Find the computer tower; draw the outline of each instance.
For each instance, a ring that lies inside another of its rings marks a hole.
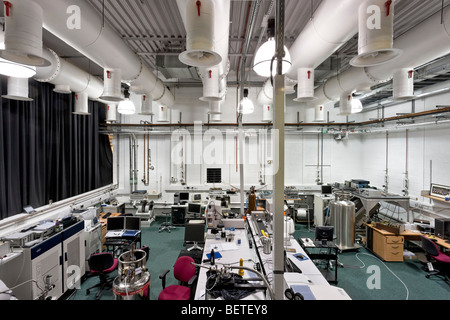
[[[435,219],[435,235],[440,238],[443,239],[449,240],[450,238],[450,218],[438,218],[440,219]]]
[[[185,218],[187,210],[187,206],[172,206],[171,210],[172,218],[172,224],[176,226],[184,226],[185,222]]]

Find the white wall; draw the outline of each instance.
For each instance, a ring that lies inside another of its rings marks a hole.
[[[285,186],[306,186],[315,185],[319,168],[324,183],[342,182],[352,179],[365,179],[371,181],[372,185],[382,189],[385,181],[386,159],[386,132],[350,134],[346,139],[337,142],[331,134],[323,134],[323,168],[318,167],[318,162],[322,157],[322,135],[317,127],[298,130],[289,126],[286,133]],[[182,189],[186,187],[207,188],[212,186],[206,184],[206,167],[222,167],[223,182],[220,186],[226,188],[239,187],[239,173],[236,168],[236,150],[235,129],[226,132],[224,127],[203,127],[215,136],[214,140],[209,134],[203,134],[202,145],[193,143],[194,133],[190,133],[193,155],[198,156],[203,153],[200,161],[186,165],[186,186],[179,183],[170,183],[170,177],[180,178],[180,166],[171,164],[171,154],[179,140],[170,134],[151,136],[152,162],[156,169],[150,173],[150,185],[146,188],[141,181],[143,162],[143,144],[142,135],[137,135],[139,147],[138,165],[139,173],[139,183],[137,189],[146,189],[150,192],[172,189]],[[440,126],[408,128],[408,149],[409,195],[425,203],[430,201],[420,196],[422,190],[428,189],[430,184],[430,160],[433,165],[433,182],[450,186],[450,152],[446,142],[450,132],[449,126]],[[245,186],[260,186],[259,177],[262,163],[267,165],[267,160],[274,160],[270,152],[270,133],[267,144],[262,143],[259,128],[243,127],[247,134],[246,145]],[[203,94],[201,88],[178,88],[174,90],[175,104],[171,111],[171,122],[175,124],[180,120],[179,115],[182,111],[182,123],[207,122],[208,104],[197,99]],[[403,195],[406,166],[406,129],[400,129],[389,132],[388,164],[389,174],[389,192]],[[413,111],[411,101],[385,108],[384,117],[394,116],[398,113],[408,113],[434,109],[436,105],[445,105],[450,97],[449,93],[416,100]],[[310,106],[294,102],[295,94],[287,96],[286,123],[296,123],[298,114],[302,122],[314,122],[314,109]],[[120,184],[119,193],[129,194],[129,171],[128,136],[120,135]],[[236,88],[229,88],[225,101],[222,105],[221,123],[236,123],[237,95]],[[262,119],[262,106],[256,105],[254,114],[244,116],[244,123],[260,123]],[[350,121],[365,121],[379,116],[377,110],[347,117]],[[337,115],[338,111],[331,103],[325,107],[332,122],[345,122],[347,118]],[[138,123],[143,119],[150,121],[150,117],[134,116],[122,116],[122,123]],[[218,164],[207,164],[213,154],[224,160]],[[254,102],[261,88],[251,88],[249,95]],[[172,193],[165,196],[164,200],[172,202]],[[269,189],[272,181],[268,176],[266,181]],[[261,151],[267,151],[266,155],[261,158]],[[155,114],[152,122],[157,123]],[[154,103],[154,111],[158,106]]]

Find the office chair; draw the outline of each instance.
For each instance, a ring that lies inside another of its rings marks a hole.
[[[166,219],[164,223],[162,223],[159,229],[159,232],[165,231],[164,230],[169,232],[170,233],[172,228],[173,229],[176,228],[176,227],[172,225],[172,224],[169,220],[169,214],[171,217],[171,212],[164,212],[162,213],[166,215]]]
[[[441,252],[435,242],[431,239],[424,236],[421,236],[422,247],[425,251],[428,262],[427,265],[428,273],[425,278],[429,278],[430,276],[439,275],[443,276],[447,282],[450,282],[449,276],[441,269],[441,271],[434,269],[434,264],[440,264],[443,268],[450,267],[450,256],[447,255]]]
[[[88,262],[91,276],[99,276],[100,282],[86,290],[86,294],[89,295],[91,289],[98,287],[100,288],[96,296],[96,300],[99,300],[100,296],[102,292],[105,287],[112,288],[112,280],[114,280],[107,275],[117,269],[118,263],[118,259],[114,258],[112,254],[108,252],[102,252],[97,254],[93,254],[89,257]]]
[[[194,291],[192,287],[195,282],[197,278],[197,274],[196,267],[191,263],[194,263],[194,258],[187,256],[180,256],[177,260],[174,266],[174,277],[179,281],[179,285],[171,285],[166,288],[166,276],[170,270],[165,270],[159,277],[162,281],[162,285],[163,289],[159,295],[157,300],[192,300]]]

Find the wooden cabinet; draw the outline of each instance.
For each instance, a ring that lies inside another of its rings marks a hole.
[[[392,262],[403,262],[404,241],[404,237],[392,235],[384,230],[379,230],[368,226],[367,232],[371,234],[366,237],[371,240],[367,244],[368,249],[370,250],[382,259],[382,260]]]

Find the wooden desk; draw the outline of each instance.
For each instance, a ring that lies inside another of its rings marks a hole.
[[[406,230],[400,234],[404,236],[406,241],[419,241],[421,236],[424,236],[433,240],[435,240],[436,244],[441,247],[446,249],[450,249],[450,243],[445,242],[447,241],[447,240],[437,237],[433,235],[425,234],[422,233],[417,231]]]
[[[378,229],[369,224],[365,224],[367,228],[366,233],[367,238],[366,245],[367,249],[368,249],[385,261],[404,261],[403,258],[404,243],[407,241],[420,241],[422,235],[423,236],[436,240],[436,244],[446,249],[450,249],[450,243],[447,243],[446,240],[430,235],[422,234],[422,233],[410,230],[406,230],[397,235],[385,230]]]

